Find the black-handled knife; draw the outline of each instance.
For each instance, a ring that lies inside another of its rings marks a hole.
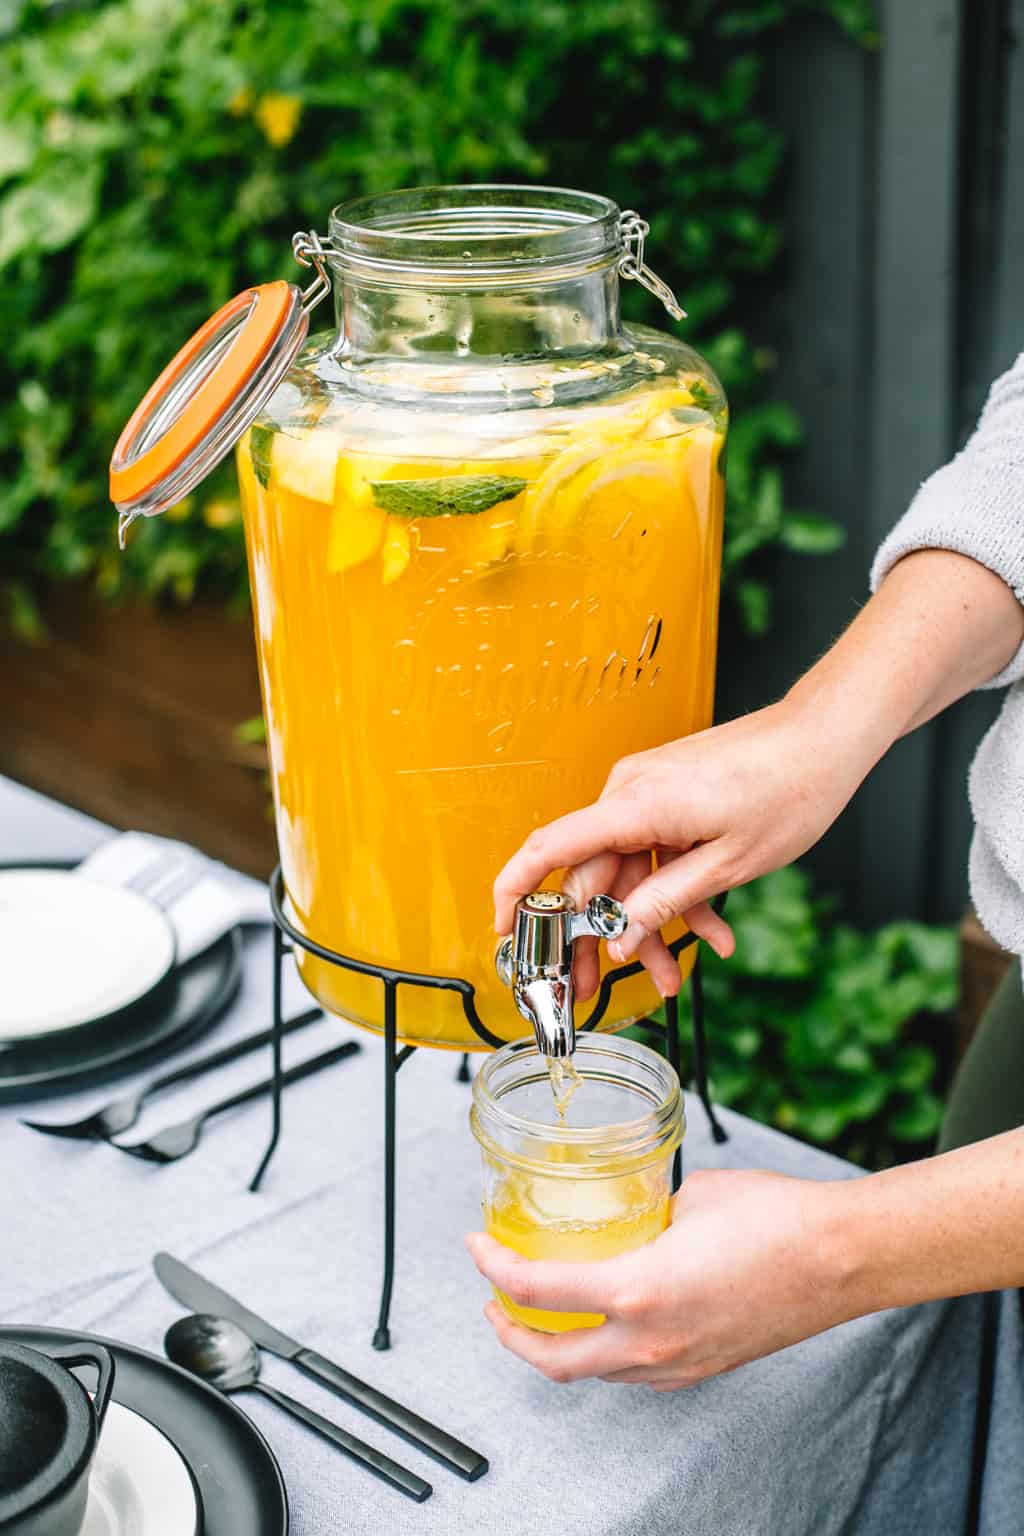
[[[488,1470],[488,1460],[462,1442],[337,1365],[289,1337],[172,1256],[161,1251],[152,1261],[158,1278],[171,1295],[190,1310],[230,1319],[244,1329],[261,1347],[297,1366],[300,1370],[469,1481],[475,1481]]]

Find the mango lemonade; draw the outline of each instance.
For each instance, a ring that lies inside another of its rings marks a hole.
[[[578,1262],[612,1258],[653,1241],[668,1227],[669,1189],[666,1166],[596,1179],[556,1177],[516,1170],[506,1171],[484,1204],[485,1229],[490,1235],[526,1258]],[[495,1295],[512,1319],[543,1332],[557,1332],[597,1326],[606,1321],[602,1314],[530,1308],[518,1304],[499,1291]],[[574,1147],[548,1147],[546,1160],[572,1162]]]
[[[291,914],[306,935],[359,960],[471,981],[482,1021],[504,1039],[523,1029],[494,970],[491,882],[530,830],[596,798],[615,759],[711,724],[723,494],[719,460],[725,422],[683,375],[670,383],[654,378],[599,403],[545,408],[511,414],[518,436],[488,434],[487,421],[451,410],[403,411],[389,437],[383,409],[369,435],[358,402],[263,419],[241,439],[238,455],[280,852]],[[383,1028],[381,983],[301,953],[296,957],[305,982],[327,1008],[374,1030]],[[455,993],[403,991],[399,1025],[407,1039],[462,1049],[480,1048]],[[602,1027],[617,1027],[658,1005],[656,992],[641,975],[616,987]],[[610,1252],[624,1219],[610,1211],[580,1239]],[[664,1225],[663,1200],[641,1219],[644,1233]],[[515,1225],[515,1200],[499,1219]]]

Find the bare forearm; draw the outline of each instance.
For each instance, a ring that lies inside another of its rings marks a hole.
[[[947,551],[923,550],[900,561],[834,647],[790,690],[789,700],[814,710],[823,731],[832,733],[855,753],[863,776],[894,742],[1003,670],[1024,639],[1024,609],[1002,579],[972,559]]]
[[[1022,1128],[940,1156],[846,1184],[823,1187],[821,1211],[828,1235],[820,1250],[833,1265],[839,1307],[844,1317],[946,1297],[1024,1285],[1024,1132]]]
[[[923,550],[900,561],[843,636],[791,691],[786,701],[814,722],[823,755],[855,781],[863,777],[896,741],[1001,671],[1024,641],[1024,610],[1007,583],[979,563],[949,551]],[[842,1186],[827,1186],[818,1205],[821,1241],[812,1251],[831,1274],[817,1277],[832,1289],[836,1321],[879,1309],[981,1290],[1024,1285],[1024,1129],[949,1154]]]
[[[601,1264],[528,1261],[481,1234],[471,1244],[478,1265],[499,1291],[524,1305],[603,1313],[607,1326],[547,1337],[513,1325],[493,1304],[488,1313],[503,1343],[560,1382],[590,1375],[625,1383],[647,1382],[663,1391],[690,1385],[872,1312],[1024,1283],[1024,1134],[1021,1130],[920,1163],[851,1181],[819,1182],[764,1172],[729,1170],[692,1172],[675,1200],[670,1228],[654,1243]]]

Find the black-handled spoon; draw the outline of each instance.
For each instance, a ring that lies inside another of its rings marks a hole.
[[[230,1321],[205,1314],[192,1314],[177,1321],[165,1334],[164,1346],[168,1359],[227,1394],[247,1390],[256,1391],[330,1442],[373,1474],[416,1502],[423,1502],[432,1495],[433,1487],[418,1475],[298,1401],[259,1381],[260,1361],[256,1345],[242,1329]]]

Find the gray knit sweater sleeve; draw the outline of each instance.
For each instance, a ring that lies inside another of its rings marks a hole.
[[[962,451],[923,484],[910,506],[879,549],[870,578],[874,591],[897,561],[919,548],[947,549],[969,556],[998,574],[1024,604],[1024,353],[993,386],[976,430]],[[1024,954],[1024,645],[987,687],[1012,686],[997,720],[982,741],[970,771],[969,794],[976,827],[970,855],[971,896],[985,928],[1007,949]]]
[[[892,566],[905,555],[923,548],[947,549],[970,556],[1002,577],[1024,604],[1024,351],[1009,370],[993,384],[977,428],[962,451],[925,481],[908,509],[878,550],[871,573],[871,588],[875,591]],[[1024,677],[1024,645],[1005,670],[985,686],[1007,685]]]

